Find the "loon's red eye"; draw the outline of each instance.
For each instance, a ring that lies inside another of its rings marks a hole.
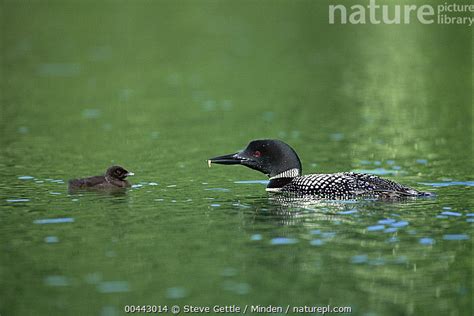
[[[253,154],[253,156],[257,158],[261,156],[261,152],[259,151],[255,151]]]

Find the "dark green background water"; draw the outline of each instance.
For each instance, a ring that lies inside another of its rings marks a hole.
[[[409,25],[328,25],[328,1],[4,1],[0,1],[1,26],[0,253],[0,315],[121,315],[125,305],[211,305],[221,304],[351,306],[354,315],[471,315],[473,311],[472,188],[472,30],[469,26]],[[246,168],[217,166],[207,169],[206,158],[236,151],[255,138],[279,138],[291,144],[299,154],[306,174],[366,169],[417,188],[437,193],[437,198],[398,202],[321,203],[303,206],[282,204],[270,198],[260,183],[247,180],[264,180],[264,176]],[[111,164],[119,164],[136,173],[131,191],[119,196],[95,193],[69,196],[65,182],[74,177],[101,174]],[[60,219],[55,224],[43,220]]]

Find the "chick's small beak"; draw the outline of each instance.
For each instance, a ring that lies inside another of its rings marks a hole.
[[[136,175],[132,172],[128,172],[124,175],[129,176],[133,176]]]

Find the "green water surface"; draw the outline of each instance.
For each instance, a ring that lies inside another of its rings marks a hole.
[[[351,306],[353,315],[473,315],[473,271],[472,72],[472,28],[464,25],[328,25],[328,1],[1,1],[0,6],[1,107],[0,166],[0,315],[123,315],[125,305],[198,306],[230,305],[293,306]],[[240,166],[207,166],[206,158],[238,151],[257,138],[279,138],[290,144],[299,153],[305,174],[365,170],[435,194],[435,198],[393,202],[371,201],[330,202],[296,205],[283,203],[265,193],[264,175]],[[135,185],[124,194],[85,193],[68,194],[67,179],[100,174],[116,163],[137,174],[129,180]]]

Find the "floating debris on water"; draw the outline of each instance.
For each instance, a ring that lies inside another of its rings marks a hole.
[[[74,218],[52,218],[48,219],[42,219],[34,220],[33,223],[36,224],[48,224],[65,223],[69,223],[74,222]]]
[[[152,186],[156,186],[159,184],[155,182],[149,182],[148,185]]]
[[[97,287],[97,290],[102,293],[119,293],[128,292],[130,291],[128,282],[124,281],[106,281],[99,283]]]

